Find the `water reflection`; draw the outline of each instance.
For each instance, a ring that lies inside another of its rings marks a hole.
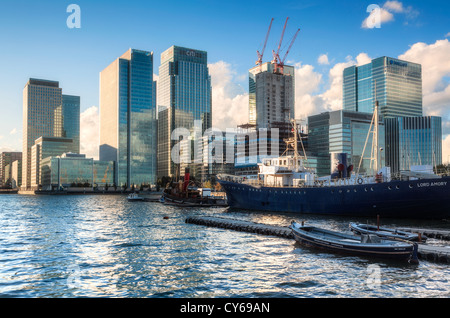
[[[449,295],[450,284],[446,278],[450,273],[448,266],[424,262],[414,266],[318,251],[300,246],[291,240],[274,237],[195,225],[185,223],[186,217],[192,215],[215,215],[277,225],[289,225],[292,219],[332,229],[346,229],[350,221],[362,221],[348,218],[330,218],[314,216],[234,211],[227,209],[180,209],[159,204],[129,202],[122,196],[32,196],[0,195],[0,295],[10,297],[259,297],[444,297]],[[379,285],[368,284],[371,266],[379,271]]]

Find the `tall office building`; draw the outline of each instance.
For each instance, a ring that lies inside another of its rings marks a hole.
[[[295,108],[294,104],[295,96],[295,70],[293,66],[284,65],[283,73],[275,71],[275,65],[270,61],[249,70],[249,123],[257,128],[272,128],[273,124],[286,123],[290,125],[290,119],[295,119]]]
[[[161,64],[159,69],[158,92],[158,106],[160,111],[158,115],[158,177],[171,176],[175,176],[179,167],[172,159],[171,152],[176,141],[171,140],[171,135],[174,129],[179,128],[184,128],[190,131],[191,135],[195,138],[195,129],[194,125],[196,120],[201,123],[200,132],[202,135],[205,130],[212,127],[212,97],[211,79],[209,73],[207,62],[207,52],[176,46],[172,46],[161,54]]]
[[[22,159],[22,152],[2,152],[4,153],[0,153],[0,188],[6,186],[9,182],[10,184],[10,180],[12,177],[12,163],[19,160],[21,161]],[[11,169],[7,172],[5,168],[9,165],[10,165]]]
[[[373,108],[375,104],[375,97],[379,102],[379,114],[386,118],[400,116],[422,116],[422,78],[421,65],[415,63],[404,61],[389,57],[384,56],[372,60],[370,63],[360,66],[352,66],[344,69],[343,76],[343,110],[373,113]]]
[[[157,118],[155,99],[155,85],[153,79],[153,52],[130,49],[103,70],[100,75],[100,161],[116,161],[115,185],[119,186],[149,184],[156,182]]]
[[[442,117],[428,116],[423,117],[405,117],[389,118],[385,120],[386,126],[386,151],[387,155],[386,160],[387,165],[391,167],[391,172],[395,173],[404,170],[409,170],[411,166],[418,165],[429,165],[434,167],[438,165],[442,164]]]
[[[331,171],[331,157],[333,153],[346,153],[349,165],[353,165],[355,172],[361,162],[360,173],[371,173],[371,162],[372,136],[368,136],[373,115],[368,113],[363,113],[351,111],[339,110],[337,111],[327,112],[308,117],[308,146],[311,153],[320,158],[317,168],[317,172],[320,176],[329,175]],[[379,147],[384,149],[385,133],[385,127],[382,118],[380,118],[379,127]],[[381,166],[385,161],[385,154],[381,151]]]
[[[73,146],[70,152],[78,154],[80,153],[80,96],[64,95],[63,93],[62,98],[62,129],[63,129],[61,137],[73,139]]]
[[[59,86],[59,82],[32,78],[26,84],[23,91],[23,153],[22,176],[22,188],[29,189],[31,185],[31,148],[39,137],[63,137],[65,133],[65,128],[73,125],[79,127],[79,121],[80,117],[79,110],[79,102],[74,104],[70,103],[63,103],[63,99],[62,90]],[[68,128],[72,137],[76,134],[76,129]],[[71,149],[76,152],[79,147]]]

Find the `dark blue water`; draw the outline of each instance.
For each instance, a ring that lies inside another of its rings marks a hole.
[[[355,219],[278,215],[267,213],[252,213],[219,208],[203,209],[183,209],[165,206],[158,203],[127,202],[124,196],[36,196],[2,195],[0,199],[0,296],[8,297],[203,297],[450,297],[450,266],[422,261],[417,266],[322,252],[302,247],[288,239],[207,227],[185,223],[186,217],[193,215],[212,215],[249,220],[267,224],[289,225],[292,220],[306,220],[311,224],[333,229],[347,229],[349,222]],[[421,222],[423,226],[449,227],[448,222]],[[399,225],[411,225],[406,220]]]

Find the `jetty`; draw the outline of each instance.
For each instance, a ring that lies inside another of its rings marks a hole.
[[[257,234],[275,236],[287,239],[294,239],[292,231],[289,227],[265,224],[242,220],[221,217],[203,216],[191,216],[184,221],[189,224],[193,224],[226,229],[237,231],[253,233]],[[450,247],[429,245],[427,244],[418,244],[418,257],[420,259],[432,262],[450,264]],[[432,230],[423,231],[423,234],[432,237],[434,237],[429,235]],[[424,230],[422,229],[412,229],[417,233],[421,232],[416,230]],[[445,236],[440,236],[442,240]]]
[[[444,240],[450,240],[450,230],[438,230],[434,229],[414,228],[398,228],[398,230],[414,233],[419,233],[423,236],[424,235],[430,238],[432,238]]]

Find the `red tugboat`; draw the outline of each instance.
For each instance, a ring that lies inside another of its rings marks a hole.
[[[177,182],[172,181],[163,192],[160,201],[161,202],[168,205],[172,205],[184,207],[209,207],[228,206],[225,198],[213,196],[210,188],[201,188],[197,186],[193,180],[190,180],[190,169],[186,167],[184,179]]]

